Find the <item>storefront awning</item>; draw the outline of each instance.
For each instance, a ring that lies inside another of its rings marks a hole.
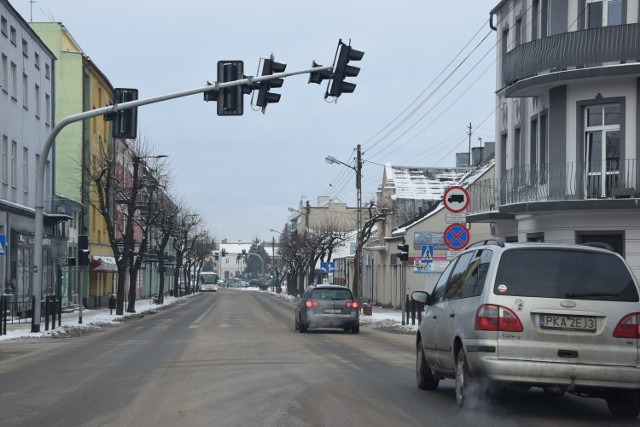
[[[92,259],[90,263],[90,268],[92,272],[105,272],[103,273],[117,272],[117,266],[116,261],[114,257],[98,256],[92,256]]]

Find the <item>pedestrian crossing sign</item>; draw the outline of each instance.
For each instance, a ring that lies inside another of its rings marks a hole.
[[[433,256],[434,246],[432,245],[424,245],[426,246],[422,246],[422,258],[423,262],[425,262],[429,263],[433,262]]]
[[[6,239],[4,234],[0,234],[0,256],[4,256],[5,255]]]

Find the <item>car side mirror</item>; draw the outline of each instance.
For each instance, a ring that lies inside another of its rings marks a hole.
[[[427,305],[430,305],[431,298],[429,293],[422,291],[413,291],[411,295],[411,299],[416,302]]]

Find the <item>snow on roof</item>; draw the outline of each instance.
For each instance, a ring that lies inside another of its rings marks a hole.
[[[485,174],[488,170],[494,166],[495,162],[495,158],[493,157],[482,163],[472,170],[468,171],[457,181],[446,186],[458,185],[466,188]],[[429,211],[422,217],[413,222],[402,227],[397,228],[392,231],[391,236],[405,235],[407,229],[437,213],[444,208],[443,203],[439,203],[430,211]],[[444,191],[440,197],[441,201]]]
[[[385,186],[389,187],[392,186],[395,190],[394,199],[429,200],[440,200],[447,188],[457,183],[469,172],[469,168],[442,168],[434,167],[426,168],[395,166],[388,164],[385,167],[386,182]]]

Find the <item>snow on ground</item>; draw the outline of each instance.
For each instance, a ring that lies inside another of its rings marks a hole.
[[[151,299],[136,300],[136,313],[126,313],[122,315],[116,315],[115,311],[104,308],[96,309],[82,309],[82,324],[79,323],[79,310],[62,314],[62,324],[45,331],[45,324],[44,319],[40,326],[41,333],[31,333],[31,324],[29,319],[11,324],[8,320],[6,335],[0,335],[0,341],[41,338],[62,338],[81,335],[87,332],[117,326],[123,323],[152,313],[172,305],[183,303],[190,298],[196,297],[201,294],[193,294],[188,296],[178,297],[165,297],[163,305],[153,304]],[[373,306],[371,315],[360,315],[360,325],[391,332],[413,334],[417,329],[417,318],[415,326],[402,324],[402,311]],[[293,302],[295,298],[285,293],[278,294],[269,292],[276,297]],[[241,290],[259,292],[258,288],[247,288]]]

